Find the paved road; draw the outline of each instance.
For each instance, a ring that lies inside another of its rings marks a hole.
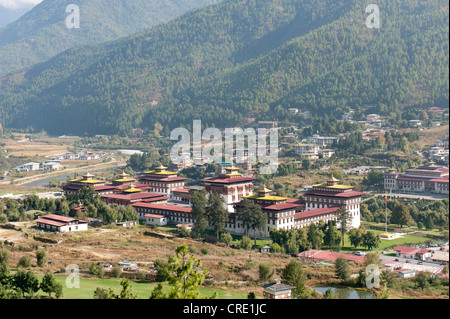
[[[448,195],[440,194],[414,194],[394,193],[388,193],[387,195],[389,199],[398,197],[399,198],[408,198],[417,199],[436,200],[442,200],[448,198]],[[374,197],[381,196],[385,196],[384,192],[381,194],[369,194]],[[373,197],[369,198],[365,199],[362,201],[366,201],[372,198]]]

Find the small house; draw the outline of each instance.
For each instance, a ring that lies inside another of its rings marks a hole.
[[[262,286],[264,289],[263,293],[264,299],[291,299],[292,291],[295,287],[293,286],[281,283],[281,279],[277,279],[274,283],[267,285]]]
[[[151,225],[162,226],[167,225],[167,220],[166,216],[162,215],[154,214],[147,214],[143,217],[145,217],[146,223],[147,225]]]
[[[261,253],[270,253],[270,246],[266,245],[261,248]]]
[[[404,278],[411,278],[415,277],[416,272],[413,270],[406,270],[404,271],[400,271],[399,273],[399,277]]]

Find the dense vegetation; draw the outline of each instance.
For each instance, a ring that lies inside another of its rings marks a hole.
[[[407,107],[448,106],[448,4],[443,0],[421,1],[406,4],[401,1],[380,1],[382,23],[380,29],[368,29],[365,24],[366,15],[364,3],[355,0],[321,3],[311,0],[227,0],[219,4],[191,12],[166,24],[155,27],[145,32],[102,45],[77,48],[64,52],[46,63],[34,66],[27,72],[0,79],[0,120],[5,127],[43,129],[52,134],[124,134],[136,127],[153,129],[157,122],[166,130],[181,126],[190,127],[193,119],[201,119],[204,126],[228,127],[243,123],[246,118],[287,120],[304,126],[328,112],[331,126],[322,126],[324,131],[336,126],[336,119],[353,108],[357,121],[370,111],[402,120],[403,109]],[[292,107],[311,112],[311,118],[292,117],[287,110]],[[375,105],[368,110],[366,104]]]
[[[210,3],[210,0],[116,0],[113,5],[101,0],[81,0],[77,1],[69,0],[45,0],[18,20],[0,29],[0,75],[20,69],[46,60],[67,49],[80,45],[99,43],[112,40],[138,32],[160,23],[167,22],[191,9]],[[80,9],[80,29],[68,29],[65,24],[66,18],[71,13],[66,13],[66,7],[70,4],[77,4]]]

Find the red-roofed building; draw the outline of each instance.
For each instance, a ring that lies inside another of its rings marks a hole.
[[[384,174],[384,188],[389,191],[405,191],[423,193],[421,192],[443,194],[449,194],[449,169],[445,167],[433,164],[431,164],[413,168],[407,169],[404,174],[399,173],[392,170]]]
[[[424,249],[413,247],[402,246],[398,246],[393,249],[396,253],[398,257],[401,257],[414,259],[425,260],[431,257],[431,251],[428,249]]]
[[[160,166],[151,171],[144,172],[144,175],[139,177],[139,182],[152,187],[154,192],[167,194],[171,199],[173,190],[183,188],[186,180],[189,179],[184,177],[179,177],[177,172],[173,172],[167,171],[167,167]]]
[[[88,228],[88,222],[83,220],[52,214],[47,214],[36,219],[36,226],[41,229],[58,232],[67,232],[87,230]]]
[[[337,208],[344,207],[349,212],[352,217],[351,228],[359,228],[360,224],[360,210],[361,198],[364,193],[355,191],[353,190],[353,186],[343,185],[338,184],[338,180],[333,177],[326,182],[321,184],[313,185],[311,190],[309,190],[304,193],[305,201],[305,210],[310,211],[325,208]]]
[[[360,256],[349,254],[339,253],[335,252],[325,251],[310,249],[312,250],[305,251],[296,255],[300,258],[310,260],[315,260],[329,262],[335,262],[339,257],[343,258],[348,261],[353,262],[362,262],[366,261],[364,256]]]
[[[309,211],[299,212],[295,214],[294,219],[294,224],[296,228],[302,228],[307,226],[313,223],[317,223],[321,221],[326,223],[331,220],[332,222],[337,220],[336,212],[340,207],[325,207],[327,208],[314,209]]]
[[[239,168],[233,166],[229,167],[224,167],[226,173],[218,177],[210,178],[201,180],[204,184],[205,190],[211,193],[217,193],[221,195],[224,199],[226,204],[226,209],[230,212],[234,212],[234,206],[240,202],[245,196],[249,196],[253,194],[254,185],[253,184],[256,179],[257,178],[241,176],[243,175],[238,172]]]
[[[166,222],[171,224],[186,223],[190,223],[194,222],[191,212],[192,212],[192,208],[184,206],[167,204],[155,204],[140,202],[131,205],[136,209],[136,210],[141,220],[144,220],[148,214],[159,215],[166,217]]]

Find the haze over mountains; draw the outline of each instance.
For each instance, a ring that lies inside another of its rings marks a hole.
[[[288,109],[292,107],[310,111],[315,116],[327,115],[338,118],[348,110],[361,108],[365,104],[375,104],[374,112],[387,113],[398,112],[406,107],[431,105],[448,107],[448,37],[449,33],[448,2],[441,0],[406,2],[399,0],[379,1],[381,24],[380,29],[368,29],[366,23],[365,3],[357,0],[340,0],[329,2],[313,0],[226,0],[219,4],[191,11],[167,23],[159,25],[140,33],[111,42],[72,48],[25,71],[0,78],[0,121],[6,127],[43,129],[52,134],[125,134],[135,127],[150,128],[157,122],[170,129],[183,125],[189,127],[193,119],[201,119],[205,126],[230,127],[241,124],[247,118],[284,120],[289,117]]]
[[[69,48],[79,45],[98,43],[116,39],[120,37],[130,35],[161,23],[169,21],[191,9],[211,3],[211,0],[116,0],[112,1],[102,0],[43,0],[21,0],[17,3],[9,0],[0,0],[5,2],[4,5],[12,8],[6,12],[14,12],[30,3],[40,3],[19,19],[0,29],[0,75],[41,62]],[[66,13],[66,7],[71,4],[78,5],[80,12],[80,28],[67,29],[66,20],[71,12]]]

